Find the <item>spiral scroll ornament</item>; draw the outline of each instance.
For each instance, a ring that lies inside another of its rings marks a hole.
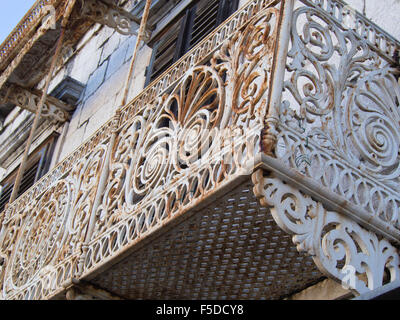
[[[373,175],[386,180],[398,178],[400,174],[400,161],[399,157],[400,145],[400,86],[388,67],[372,73],[365,78],[359,81],[356,88],[351,93],[347,108],[348,118],[348,124],[351,134],[352,142],[358,152],[354,155],[362,159],[359,166]]]
[[[297,246],[297,250],[309,254],[322,272],[342,283],[345,279],[348,269],[354,270],[353,287],[349,288],[360,294],[380,287],[385,283],[397,280],[400,275],[400,260],[398,250],[385,239],[381,239],[374,233],[362,227],[351,219],[338,212],[326,210],[322,203],[314,200],[308,195],[287,183],[273,176],[265,176],[263,170],[257,170],[252,177],[254,185],[253,191],[262,205],[269,208],[277,224],[284,230],[293,236],[292,240]]]
[[[220,50],[215,53],[211,61],[212,65],[219,73],[222,78],[230,79],[225,84],[226,90],[232,93],[232,99],[227,100],[227,106],[237,115],[254,113],[256,107],[265,97],[269,83],[269,76],[271,69],[277,31],[277,24],[279,13],[276,8],[269,8],[259,13],[242,31],[234,34],[232,38],[224,43]]]
[[[342,26],[327,12],[321,8],[304,6],[296,9],[293,14],[290,48],[288,54],[280,118],[278,158],[295,158],[299,156],[309,159],[308,163],[302,162],[301,172],[348,199],[364,207],[374,215],[380,216],[385,220],[398,226],[398,209],[390,209],[393,205],[398,207],[397,193],[400,174],[400,160],[399,156],[400,140],[400,90],[391,67],[371,46],[367,38],[360,38],[356,31]],[[371,201],[360,200],[363,196],[360,190],[367,184],[366,194],[370,194]],[[292,167],[296,168],[296,161],[290,160]]]
[[[19,287],[25,285],[37,275],[41,268],[52,263],[57,257],[57,253],[62,249],[62,241],[65,231],[66,218],[70,209],[72,199],[72,195],[70,187],[65,181],[60,181],[58,184],[48,190],[42,197],[35,210],[27,208],[30,212],[30,216],[22,227],[18,241],[15,248],[15,253],[10,265],[12,282],[15,287]]]

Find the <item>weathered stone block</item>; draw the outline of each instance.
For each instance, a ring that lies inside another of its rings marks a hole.
[[[85,96],[84,100],[85,100],[97,90],[101,85],[104,81],[106,72],[108,65],[108,60],[107,60],[91,75],[87,84],[86,89],[84,94]]]
[[[145,72],[151,58],[152,50],[151,48],[145,45],[139,51],[136,58],[134,73],[128,97],[128,101],[130,100],[138,94],[143,90],[146,78],[145,77]]]
[[[93,134],[105,123],[113,117],[116,107],[117,107],[115,103],[116,99],[114,95],[114,99],[108,103],[106,107],[98,109],[88,120],[83,138],[84,142],[86,140]]]
[[[135,36],[130,36],[126,41],[128,42],[128,46],[125,58],[125,62],[126,61],[130,60],[133,54],[134,49],[136,44],[136,41],[137,37]]]
[[[126,76],[127,68],[122,67],[116,72],[96,90],[96,92],[89,97],[84,103],[80,116],[79,122],[80,124],[88,120],[94,114],[99,110],[104,110],[113,109],[117,103],[116,101],[116,96],[121,90],[124,85]]]
[[[365,0],[349,0],[345,2],[349,5],[349,6],[355,10],[359,11],[360,13],[364,13],[363,12],[365,8]]]
[[[98,32],[98,33],[96,36],[96,48],[100,48],[104,46],[105,44],[115,31],[111,28],[105,27],[103,26]]]
[[[121,42],[121,37],[122,37],[119,33],[115,32],[116,33],[113,33],[111,37],[104,43],[103,48],[102,54],[100,59],[100,63],[103,63],[103,61],[109,58],[112,54],[118,47]]]
[[[88,80],[90,75],[98,68],[101,54],[102,52],[102,48],[99,49],[96,45],[96,38],[90,39],[84,47],[78,52],[70,63],[68,68],[69,70],[68,75],[80,82],[86,84]]]
[[[109,64],[107,69],[106,78],[107,79],[112,75],[124,64],[127,51],[129,44],[126,40],[110,57]]]

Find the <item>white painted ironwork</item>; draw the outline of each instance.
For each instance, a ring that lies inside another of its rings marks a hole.
[[[320,270],[331,277],[346,283],[349,288],[360,294],[377,288],[388,282],[397,280],[400,274],[400,262],[397,248],[385,239],[381,239],[376,233],[367,230],[351,219],[338,212],[327,210],[322,203],[314,200],[303,191],[284,182],[273,175],[264,178],[262,170],[253,173],[253,181],[255,185],[255,193],[260,199],[262,205],[269,207],[275,220],[282,229],[293,235],[293,241],[297,246],[298,251],[307,253],[312,256]],[[347,280],[351,272],[352,279]]]
[[[156,80],[130,103],[117,111],[116,115],[87,141],[17,200],[1,216],[0,242],[2,294],[5,299],[47,299],[62,291],[75,278],[85,277],[104,268],[114,259],[128,252],[136,244],[194,208],[205,207],[253,175],[254,193],[271,212],[279,226],[292,235],[298,250],[308,253],[324,273],[338,281],[344,280],[349,267],[353,267],[356,275],[354,291],[360,293],[397,279],[399,270],[398,250],[391,244],[399,241],[399,148],[400,144],[399,111],[400,88],[391,69],[392,55],[399,44],[359,14],[353,29],[343,23],[345,3],[337,0],[322,1],[300,0],[277,1],[255,0],[244,6]]]
[[[168,89],[145,104],[143,102],[162,80],[155,83],[132,103],[125,107],[88,142],[58,166],[24,195],[8,207],[3,217],[2,252],[6,252],[3,294],[5,298],[26,296],[27,292],[35,298],[45,298],[63,285],[66,276],[77,277],[93,270],[154,230],[161,227],[168,220],[186,211],[231,182],[246,171],[255,154],[259,152],[260,137],[266,105],[279,12],[269,1],[255,1],[246,6],[182,59],[191,60],[192,66],[180,71],[181,76],[177,78],[175,68],[166,73],[168,79],[174,79]],[[57,279],[53,287],[44,289],[43,283],[52,273]],[[114,145],[109,145],[108,130],[117,130],[118,134]],[[88,221],[94,215],[96,223],[92,234],[87,236]],[[110,172],[105,185],[99,185],[100,171]],[[111,163],[104,163],[106,149],[112,150]],[[10,231],[19,223],[17,242]],[[97,194],[101,200],[98,207],[92,207]],[[53,269],[43,278],[43,269],[49,267]],[[196,142],[200,142],[200,148],[196,149]],[[218,44],[210,42],[218,38]],[[38,204],[30,200],[37,199]],[[91,241],[85,243],[85,237]]]

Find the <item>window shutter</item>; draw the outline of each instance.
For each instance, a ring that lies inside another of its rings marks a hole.
[[[37,161],[30,167],[25,171],[23,177],[21,181],[20,188],[18,194],[18,196],[22,195],[25,191],[29,189],[36,181],[35,179],[38,171],[40,161]],[[0,214],[5,208],[5,206],[8,202],[11,196],[12,190],[13,192],[14,182],[11,183],[4,186],[1,192],[0,197]]]
[[[238,0],[200,0],[194,2],[195,4],[185,11],[183,16],[179,20],[174,22],[160,37],[160,40],[154,45],[152,57],[146,75],[146,86],[168,69],[171,65],[202,40],[237,9],[238,5]]]
[[[192,31],[190,37],[190,43],[189,50],[202,40],[205,37],[219,25],[218,20],[218,15],[220,8],[221,0],[214,0],[210,1],[201,1],[197,4],[195,18],[194,18]]]
[[[49,170],[51,158],[55,147],[56,137],[51,138],[45,146],[38,152],[32,158],[28,168],[26,169],[22,178],[18,194],[18,196],[22,195],[26,191],[37,181]],[[0,213],[4,210],[6,205],[10,199],[14,184],[15,174],[13,178],[8,179],[8,183],[5,184],[0,193]]]
[[[176,51],[179,34],[180,25],[182,20],[179,20],[173,24],[168,31],[162,38],[163,40],[159,41],[154,47],[152,56],[150,64],[150,69],[152,71],[147,74],[146,84],[147,84],[154,80],[166,70],[173,64]]]
[[[25,171],[22,179],[18,194],[18,196],[22,195],[25,191],[29,189],[35,182],[37,180],[35,180],[38,170],[40,161],[36,161],[30,168]]]
[[[10,198],[12,192],[13,186],[13,184],[6,184],[2,189],[0,195],[0,213],[5,210],[5,206],[8,202]]]

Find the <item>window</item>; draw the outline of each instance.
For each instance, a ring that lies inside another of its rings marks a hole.
[[[204,38],[208,34],[224,21],[237,9],[239,0],[197,0],[182,13],[178,18],[171,22],[167,28],[160,34],[154,42],[153,48],[153,52],[150,64],[147,69],[146,84],[147,85],[159,76],[165,71],[175,62]]]
[[[5,104],[0,105],[0,130],[2,130],[3,126],[4,123],[8,115],[12,112],[15,107],[14,105],[9,103],[5,103]]]
[[[21,183],[18,195],[19,197],[21,195],[27,190],[45,174],[49,170],[51,158],[54,150],[55,144],[57,137],[54,135],[51,137],[34,152],[30,155]],[[4,210],[6,205],[10,199],[18,169],[18,168],[12,172],[12,174],[0,185],[0,213]]]

